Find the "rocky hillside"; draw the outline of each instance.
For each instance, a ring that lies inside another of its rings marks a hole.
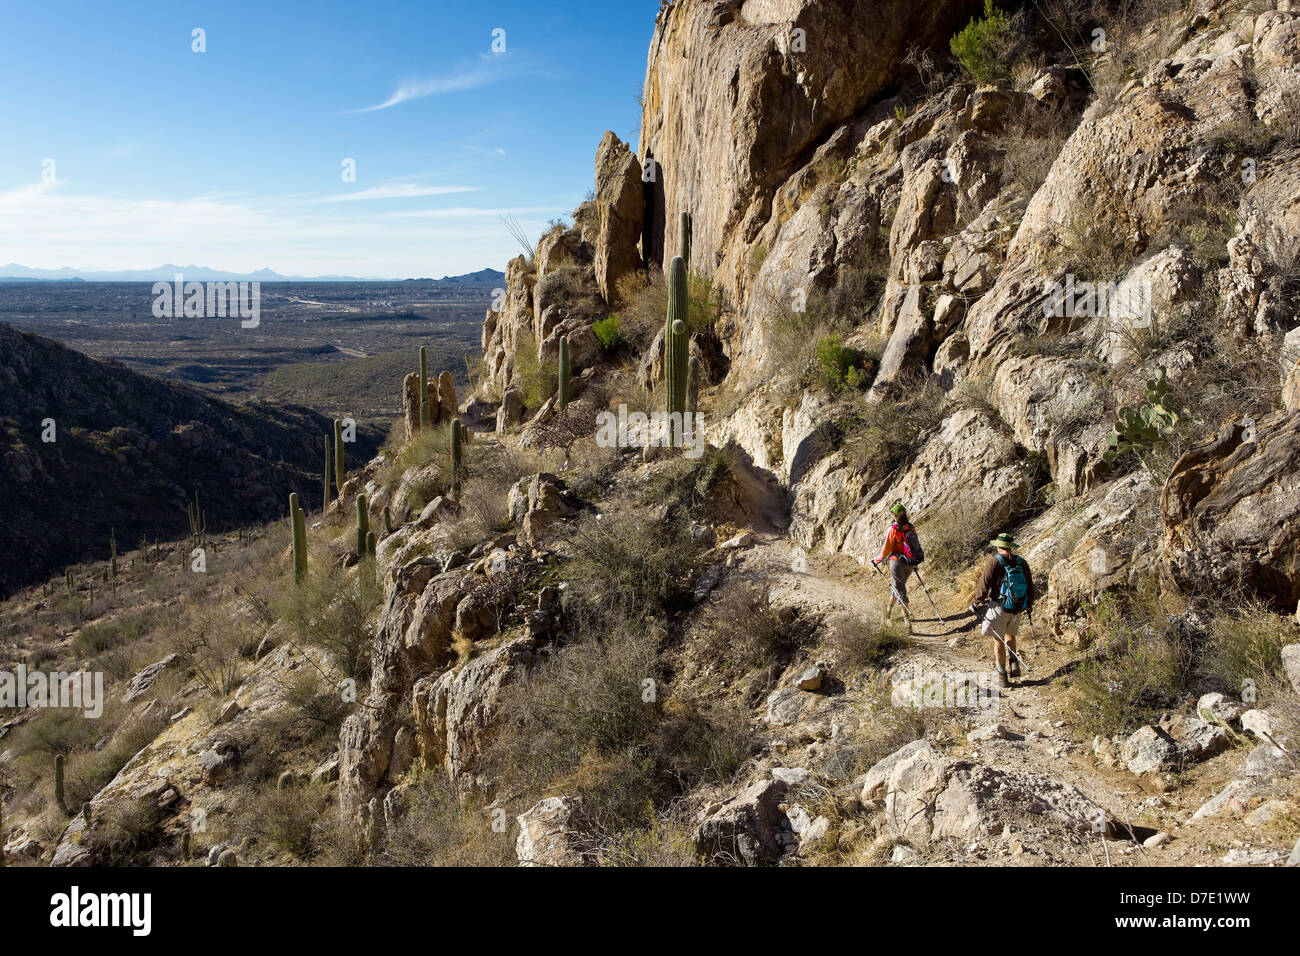
[[[28,709],[0,724],[0,779],[12,859],[59,863],[325,863],[591,865],[1269,865],[1300,862],[1300,332],[1294,306],[1300,229],[1300,14],[1284,2],[1042,2],[995,9],[868,0],[678,0],[661,7],[649,56],[638,148],[607,133],[596,148],[594,196],[507,268],[504,308],[485,315],[481,376],[472,395],[438,403],[437,424],[420,426],[418,381],[408,377],[403,438],[349,476],[340,497],[291,549],[288,528],[268,526],[202,608],[142,584],[151,600],[14,643],[16,660],[89,660],[116,673],[112,734]],[[1026,673],[1000,692],[972,604],[975,573],[997,532],[1015,534],[1041,595],[1020,637]],[[886,618],[886,586],[871,568],[895,502],[906,502],[928,551],[907,624]],[[635,424],[612,441],[609,421],[663,409],[683,368],[706,441],[683,448],[643,447],[654,427]],[[1,624],[15,635],[41,598],[33,591],[8,604]],[[50,803],[55,755],[65,753],[78,790]]]
[[[122,552],[157,539],[167,540],[188,530],[187,506],[197,492],[211,532],[222,531],[283,514],[289,489],[319,499],[324,439],[332,424],[306,409],[255,404],[239,406],[135,373],[118,364],[93,360],[47,339],[0,324],[0,425],[4,431],[4,454],[0,461],[0,494],[6,499],[11,546],[0,564],[0,595],[63,571],[67,565],[109,557],[111,535]],[[363,436],[355,454],[360,460],[374,453],[375,438]]]

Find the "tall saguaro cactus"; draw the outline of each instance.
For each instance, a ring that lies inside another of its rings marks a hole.
[[[563,335],[559,337],[559,357],[557,399],[556,408],[561,412],[566,409],[569,398],[569,388],[571,371],[569,347],[569,342],[567,336]]]
[[[333,423],[334,435],[334,461],[335,483],[339,499],[342,499],[345,474],[343,433],[341,420],[335,419]]]
[[[459,418],[453,418],[450,423],[451,485],[452,494],[458,498],[463,474],[463,445],[462,426]]]
[[[430,405],[428,398],[427,353],[425,345],[419,348],[419,424],[421,429],[426,427],[431,423]]]
[[[686,410],[687,390],[687,363],[689,335],[686,324],[688,302],[686,268],[682,256],[672,258],[669,271],[667,312],[664,341],[664,369],[667,406],[674,447],[681,444],[683,414]]]
[[[324,464],[323,499],[323,512],[328,510],[330,499],[331,465],[330,442],[330,437],[328,433],[325,437],[324,448],[325,453]]]
[[[118,571],[118,554],[115,536],[115,529],[110,529],[110,549],[111,555],[110,564],[112,577],[115,579]]]
[[[204,539],[206,532],[206,512],[200,508],[198,492],[195,488],[194,501],[192,506],[187,503],[187,511],[189,520],[190,530],[194,548],[202,548],[204,544]]]
[[[303,511],[299,504],[299,499],[297,493],[290,493],[290,508],[292,528],[294,575],[296,584],[300,584],[305,580],[307,573],[307,550],[305,516]]]
[[[680,255],[689,268],[692,236],[692,218],[690,213],[685,211],[680,214]]]
[[[357,550],[359,558],[363,558],[368,554],[367,539],[369,531],[368,498],[363,492],[357,495]]]

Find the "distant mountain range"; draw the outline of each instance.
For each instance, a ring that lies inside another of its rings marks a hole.
[[[330,281],[349,282],[384,281],[444,282],[461,284],[503,282],[505,273],[489,268],[461,276],[447,276],[439,280],[428,278],[400,280],[331,275],[314,277],[282,275],[267,268],[249,273],[233,273],[195,265],[182,266],[167,264],[152,269],[108,271],[79,270],[68,267],[56,269],[35,269],[11,263],[0,267],[0,281],[139,282],[172,281],[179,272],[186,280],[201,281],[251,281],[274,282]]]

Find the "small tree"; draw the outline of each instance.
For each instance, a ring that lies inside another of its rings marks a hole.
[[[985,0],[984,18],[973,18],[965,28],[950,39],[950,50],[969,75],[978,83],[989,83],[1005,75],[1009,67],[1010,40],[1013,30],[1012,23],[1002,11],[994,7],[993,0]]]

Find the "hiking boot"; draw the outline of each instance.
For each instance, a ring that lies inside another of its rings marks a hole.
[[[1002,688],[1008,688],[1010,684],[1006,670],[1005,672],[1001,667],[997,668],[999,686]]]
[[[1021,675],[1019,663],[1013,656],[1008,662],[1007,671],[1009,677],[1018,679]]]

